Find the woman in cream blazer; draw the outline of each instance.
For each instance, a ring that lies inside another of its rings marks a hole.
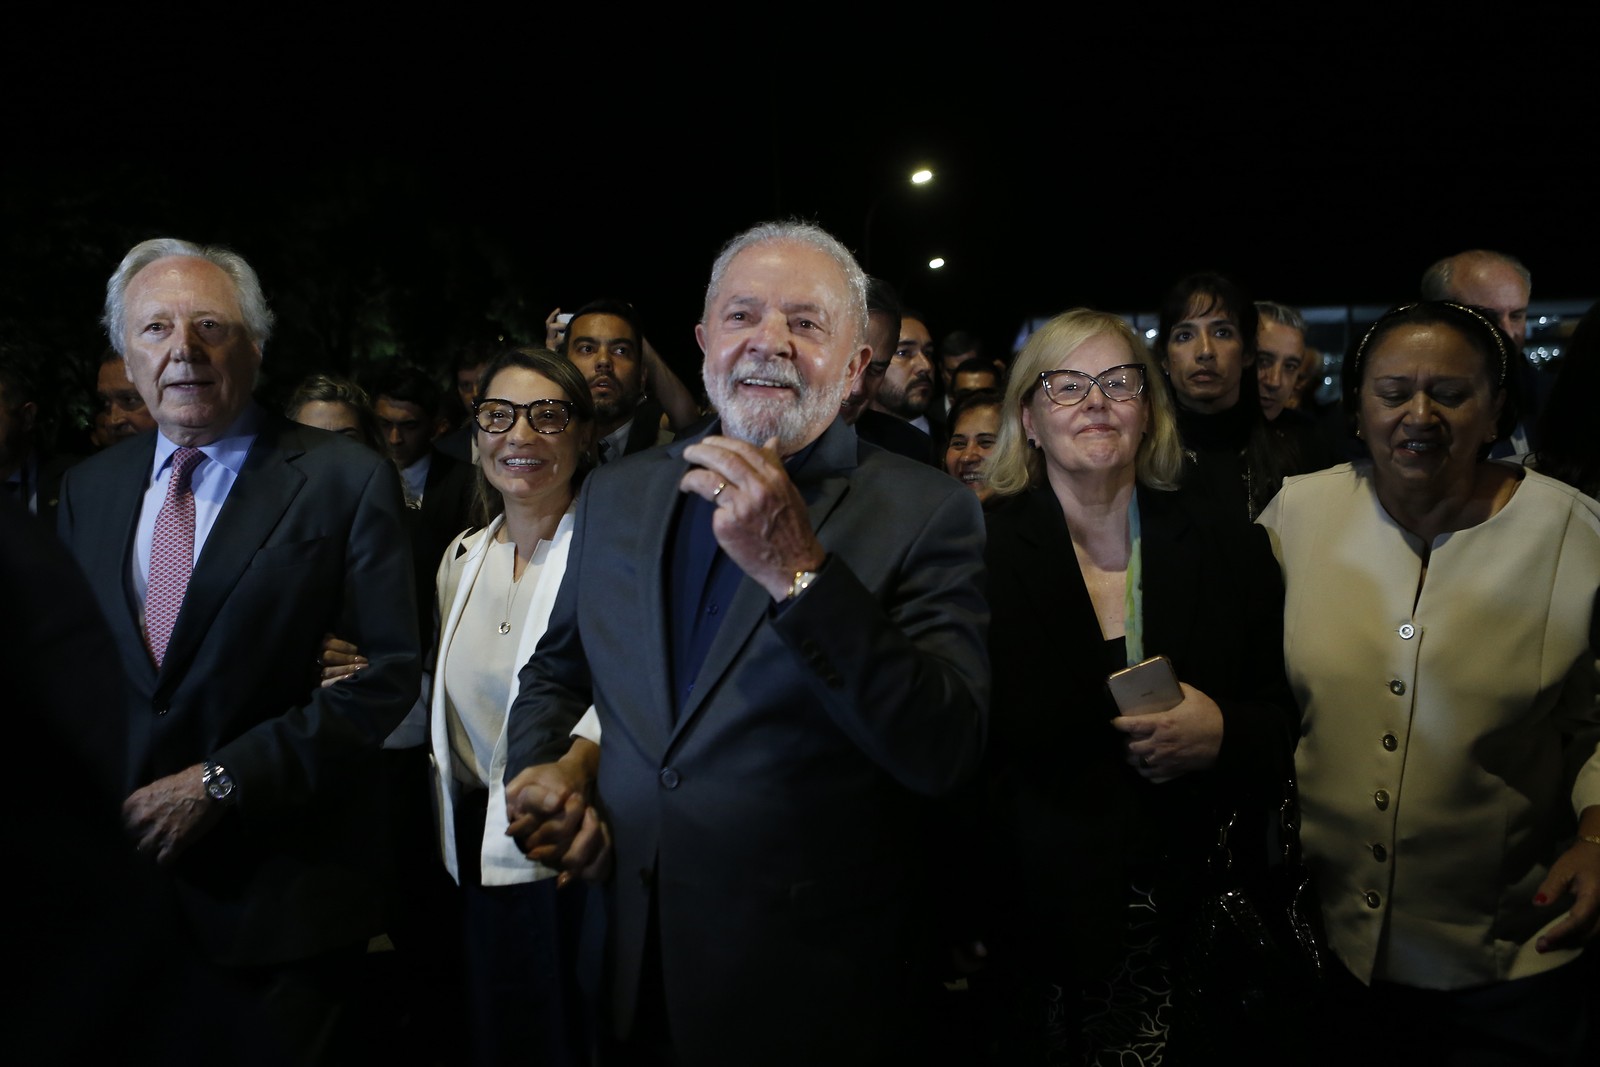
[[[1565,485],[1482,457],[1498,433],[1511,342],[1477,309],[1436,302],[1395,309],[1373,326],[1347,372],[1370,461],[1289,480],[1258,521],[1269,530],[1286,579],[1284,658],[1304,716],[1297,754],[1305,849],[1323,906],[1329,944],[1342,964],[1328,1044],[1338,1062],[1446,1062],[1496,1049],[1511,1062],[1574,1062],[1595,997],[1578,952],[1600,923],[1600,712],[1597,697],[1597,588],[1600,584],[1600,505]]]
[[[593,409],[587,384],[567,360],[542,349],[515,349],[494,358],[484,372],[474,409],[480,500],[491,519],[485,527],[460,533],[442,555],[435,588],[439,625],[430,681],[425,683],[426,728],[419,710],[387,743],[390,748],[427,744],[439,856],[457,891],[425,904],[427,929],[414,941],[424,959],[433,951],[440,956],[417,981],[448,1034],[442,1055],[451,1062],[500,1063],[521,1055],[548,1064],[585,1063],[590,1042],[583,1031],[574,957],[588,889],[584,884],[558,891],[558,871],[526,858],[508,834],[505,790],[508,710],[518,691],[518,675],[544,637],[565,570],[574,529],[576,492],[592,449]],[[358,658],[325,670],[324,676],[359,668]]]

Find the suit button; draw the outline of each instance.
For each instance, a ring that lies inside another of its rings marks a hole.
[[[652,888],[654,880],[654,873],[652,869],[648,868],[641,868],[638,872],[639,881],[642,888],[647,889]]]
[[[803,654],[814,662],[819,658],[821,650],[819,645],[814,639],[806,638],[801,643],[800,648]]]
[[[1366,906],[1372,909],[1378,909],[1381,904],[1381,896],[1375,891],[1368,890],[1363,896]]]
[[[162,716],[168,713],[170,709],[165,706],[154,709],[156,715]]]
[[[1392,694],[1399,695],[1403,695],[1406,691],[1406,684],[1401,680],[1395,679],[1390,682],[1388,686]]]
[[[1381,844],[1374,844],[1371,849],[1373,857],[1377,862],[1385,862],[1387,854],[1385,847]]]
[[[1400,626],[1398,630],[1399,635],[1402,639],[1409,640],[1415,635],[1415,629],[1412,624],[1407,623]]]
[[[1392,752],[1396,750],[1398,746],[1398,741],[1395,735],[1391,733],[1386,733],[1381,740],[1382,745],[1385,750]]]
[[[1390,796],[1386,790],[1380,789],[1373,794],[1374,803],[1378,810],[1386,810],[1389,804]]]
[[[674,789],[679,785],[681,779],[679,773],[674,769],[669,767],[662,770],[659,775],[659,780],[662,785],[669,790]]]

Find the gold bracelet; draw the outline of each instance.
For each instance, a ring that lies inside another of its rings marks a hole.
[[[1587,834],[1579,834],[1578,839],[1596,845],[1600,845],[1600,836]]]

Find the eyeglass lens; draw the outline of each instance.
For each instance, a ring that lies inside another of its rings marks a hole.
[[[1111,368],[1097,376],[1074,370],[1059,370],[1045,373],[1042,377],[1048,394],[1055,403],[1065,406],[1075,405],[1087,397],[1091,389],[1098,384],[1105,396],[1112,401],[1129,401],[1142,392],[1145,382],[1143,365],[1131,364]]]
[[[490,433],[506,433],[514,427],[518,411],[526,411],[529,424],[536,432],[544,434],[561,433],[569,423],[569,410],[563,402],[555,400],[538,400],[523,405],[497,399],[485,399],[476,405],[476,421],[483,430]]]

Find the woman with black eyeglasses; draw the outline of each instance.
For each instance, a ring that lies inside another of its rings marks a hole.
[[[1184,1034],[1173,1028],[1174,1049],[1165,1048],[1173,1011],[1168,963],[1187,925],[1196,880],[1215,838],[1220,805],[1269,800],[1290,745],[1296,717],[1281,659],[1282,587],[1266,537],[1242,521],[1222,531],[1195,517],[1175,485],[1184,465],[1172,402],[1141,339],[1117,316],[1079,309],[1056,317],[1033,335],[1013,365],[988,481],[1003,498],[988,514],[993,689],[984,840],[989,904],[984,940],[992,982],[1003,1010],[999,1040],[1005,1062],[1176,1062]],[[1170,659],[1179,687],[1175,707],[1141,714],[1124,714],[1108,691],[1107,676],[1156,655]]]
[[[571,362],[545,349],[519,348],[500,354],[485,369],[473,408],[478,456],[477,492],[485,527],[463,531],[445,551],[437,576],[438,635],[424,741],[431,749],[439,850],[444,867],[459,888],[462,957],[452,1059],[493,1065],[525,1056],[533,1063],[567,1064],[588,1062],[573,961],[587,885],[558,888],[560,871],[528,860],[507,832],[507,805],[504,793],[507,711],[517,692],[517,673],[530,659],[546,627],[564,572],[573,531],[574,501],[582,477],[593,465],[594,411],[590,391]],[[359,654],[324,653],[326,685],[361,667]]]

